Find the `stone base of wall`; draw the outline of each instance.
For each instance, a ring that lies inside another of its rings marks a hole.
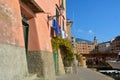
[[[26,56],[25,49],[24,47],[20,47],[6,44],[0,44],[0,80],[22,80],[22,78],[26,77],[28,74],[27,65]]]
[[[55,71],[54,67],[53,54],[51,52],[45,51],[29,51],[27,57],[28,61],[28,65],[29,73],[36,74],[37,74],[38,77],[44,77],[46,79],[51,80],[55,80]]]

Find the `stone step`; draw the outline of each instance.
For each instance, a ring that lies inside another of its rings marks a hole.
[[[46,79],[41,77],[37,77],[37,78],[33,80],[48,80],[50,79]]]
[[[28,76],[21,80],[33,80],[37,78],[37,74],[29,74]]]
[[[37,74],[29,74],[28,76],[21,80],[50,80],[43,77],[37,77]]]

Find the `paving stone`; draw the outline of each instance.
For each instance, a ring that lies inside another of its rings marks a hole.
[[[62,75],[63,76],[58,76],[57,75],[56,80],[115,80],[112,78],[107,76],[100,73],[96,71],[90,70],[92,69],[84,68],[79,67],[78,72],[77,73]]]

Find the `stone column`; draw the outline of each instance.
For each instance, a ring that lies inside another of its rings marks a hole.
[[[57,58],[57,75],[61,75],[65,74],[64,66],[63,63],[60,51],[60,49],[58,49]]]
[[[52,53],[47,51],[29,51],[28,56],[28,66],[29,72],[33,74],[37,74],[38,77],[43,78],[46,80],[55,80],[55,75],[54,77],[55,74],[53,57]]]
[[[28,59],[28,66],[29,72],[33,74],[37,74],[37,76],[46,80],[55,80],[55,71],[54,67],[53,54],[51,50],[50,52],[50,45],[46,43],[50,42],[49,35],[47,38],[47,33],[43,32],[46,31],[44,26],[40,27],[42,26],[39,26],[46,23],[42,23],[43,21],[38,21],[40,20],[44,20],[44,17],[42,16],[38,17],[37,15],[36,18],[33,18],[29,20],[30,29],[28,30],[30,30],[29,33],[28,50],[27,61]],[[40,29],[42,28],[43,30]],[[41,24],[39,23],[41,22]],[[41,36],[42,34],[42,38]]]
[[[76,55],[74,55],[73,68],[73,73],[77,73],[78,71],[78,60],[76,59]]]

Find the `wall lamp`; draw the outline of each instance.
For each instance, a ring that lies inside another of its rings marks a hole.
[[[48,15],[48,20],[52,20],[52,18],[57,17],[57,15],[52,16]],[[62,16],[62,14],[58,15],[58,16]]]
[[[48,20],[52,20],[52,18],[59,16],[63,16],[64,19],[63,12],[64,14],[64,8],[60,7],[58,8],[59,10],[59,15],[54,15],[52,16],[48,15]]]

